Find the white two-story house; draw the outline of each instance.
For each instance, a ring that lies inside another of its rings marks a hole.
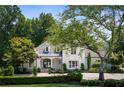
[[[85,70],[87,67],[87,55],[89,51],[90,50],[86,50],[88,49],[81,47],[83,48],[79,47],[75,48],[70,48],[65,50],[61,50],[59,46],[54,46],[46,42],[45,42],[43,43],[37,47],[35,49],[37,56],[36,61],[35,59],[34,64],[36,67],[41,69],[41,71],[46,69],[46,70],[50,67],[56,69],[62,69],[63,64],[65,63],[68,70],[69,69],[80,69],[81,67],[82,62],[84,65]],[[99,60],[99,58],[96,54],[91,51],[90,51],[91,53],[92,61],[95,61],[91,63],[93,63],[97,60]]]

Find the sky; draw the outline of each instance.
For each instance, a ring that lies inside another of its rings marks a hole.
[[[41,12],[46,13],[52,13],[53,17],[57,19],[58,18],[60,17],[58,16],[60,12],[61,14],[66,8],[66,6],[64,5],[19,5],[19,7],[21,10],[23,15],[27,18],[32,19],[34,17],[39,17],[40,13],[43,13]]]

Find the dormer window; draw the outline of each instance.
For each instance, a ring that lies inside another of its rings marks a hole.
[[[46,46],[44,52],[49,52],[49,48],[47,47]]]
[[[76,48],[71,48],[71,54],[76,54]]]
[[[60,52],[60,48],[59,47],[55,47],[55,52]]]

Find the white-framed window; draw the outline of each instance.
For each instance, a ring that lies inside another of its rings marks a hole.
[[[44,52],[49,52],[49,47],[45,47]]]
[[[77,68],[78,64],[78,61],[69,61],[69,68]]]
[[[76,48],[72,47],[74,48],[71,48],[71,54],[76,54]]]

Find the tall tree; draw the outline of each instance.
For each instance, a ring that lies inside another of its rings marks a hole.
[[[36,46],[37,46],[43,42],[45,38],[48,34],[48,32],[49,28],[53,25],[51,24],[55,24],[55,20],[52,15],[53,14],[47,13],[48,14],[42,13],[41,13],[39,17],[40,18],[32,19],[32,27],[33,31],[32,36],[32,40],[35,45]]]
[[[104,80],[104,63],[106,59],[109,61],[114,48],[117,47],[117,43],[120,38],[121,34],[123,30],[124,24],[124,6],[68,6],[68,7],[64,12],[62,15],[62,19],[61,26],[55,27],[50,31],[51,40],[49,40],[53,43],[57,44],[62,43],[60,44],[76,47],[80,46],[81,47],[85,46],[89,49],[97,54],[101,60],[100,70],[99,75],[99,80]],[[102,50],[106,53],[101,53],[101,51]]]
[[[3,6],[4,5],[0,6],[0,65],[2,61],[2,58],[5,52],[7,51],[8,47],[8,43],[9,39],[13,36],[14,32],[14,28],[17,21],[18,21],[18,17],[20,14],[21,13],[19,8],[18,7],[14,5],[14,6],[7,5],[6,7],[5,5]]]

